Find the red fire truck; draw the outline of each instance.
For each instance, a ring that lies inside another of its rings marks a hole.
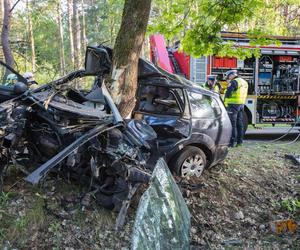
[[[232,57],[221,57],[214,55],[198,58],[194,58],[182,52],[178,51],[178,46],[171,47],[167,47],[164,39],[162,35],[157,34],[150,37],[151,60],[156,64],[169,72],[179,74],[200,85],[205,83],[207,75],[218,75],[218,79],[222,82],[224,73],[228,70],[233,69],[238,70],[240,76],[249,82],[249,87],[248,96],[245,107],[245,122],[252,125],[261,124],[294,124],[300,121],[300,80],[299,76],[300,70],[300,37],[273,37],[281,42],[280,46],[271,45],[259,47],[261,54],[260,58],[251,58],[242,60]],[[245,34],[239,33],[223,32],[222,36],[224,40],[234,42],[235,46],[239,46],[252,49],[249,43],[249,39]]]

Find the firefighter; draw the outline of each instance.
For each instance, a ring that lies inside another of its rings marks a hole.
[[[228,87],[225,93],[224,102],[230,119],[232,124],[232,133],[230,141],[230,147],[241,146],[243,142],[244,132],[244,124],[243,113],[247,95],[248,91],[248,84],[245,80],[238,76],[237,70],[230,70],[225,73],[225,78],[228,83]]]
[[[36,89],[37,87],[37,85],[35,81],[34,76],[32,72],[25,72],[23,75],[24,78],[26,79],[30,90]]]
[[[207,90],[213,91],[219,94],[220,94],[221,88],[221,87],[217,80],[217,75],[208,75],[207,80],[204,86],[204,88],[209,89]]]

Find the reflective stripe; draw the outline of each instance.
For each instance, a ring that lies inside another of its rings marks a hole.
[[[226,106],[229,104],[245,104],[248,92],[248,84],[244,79],[240,78],[236,78],[234,79],[238,84],[238,89],[231,94],[233,95],[229,98],[225,98],[225,100],[224,102]]]
[[[256,97],[259,99],[297,99],[297,96],[285,96],[279,95],[281,96],[273,95],[263,95]]]
[[[219,93],[220,93],[220,89],[218,85],[216,83],[215,85],[213,89],[214,90],[210,89],[210,86],[206,83],[204,86],[205,89]]]

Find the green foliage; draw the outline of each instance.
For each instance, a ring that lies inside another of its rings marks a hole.
[[[280,45],[277,40],[270,37],[274,35],[300,35],[300,19],[299,15],[300,1],[295,0],[177,0],[153,0],[151,15],[149,24],[148,35],[160,31],[169,41],[181,40],[181,49],[190,54],[196,56],[212,54],[234,56],[245,58],[259,55],[258,45],[266,45],[271,44]],[[62,8],[62,18],[64,42],[63,46],[66,62],[66,72],[73,70],[71,60],[69,31],[68,26],[67,0],[28,0],[29,4],[27,8],[24,0],[19,2],[13,12],[10,36],[11,45],[16,63],[16,69],[22,73],[32,71],[31,64],[31,54],[30,39],[28,29],[28,16],[32,18],[33,34],[35,43],[37,72],[34,73],[38,82],[43,83],[50,81],[59,76],[60,67],[60,60],[59,55],[60,45],[58,37],[59,33],[57,18],[57,5],[60,1]],[[124,0],[84,0],[83,10],[79,5],[79,12],[85,14],[85,27],[87,35],[88,44],[96,44],[103,43],[109,46],[113,47],[121,22]],[[220,34],[221,30],[247,33],[250,38],[250,44],[254,49],[237,48],[236,44],[224,42]],[[83,23],[81,14],[81,28]],[[81,54],[84,54],[84,47]]]
[[[288,212],[293,213],[299,210],[300,210],[300,200],[296,198],[297,199],[292,199],[291,197],[290,199],[286,199],[281,202],[281,206],[288,211]]]
[[[87,20],[87,25],[88,35],[87,33],[89,44],[95,44],[104,43],[109,46],[113,47],[121,21],[122,14],[123,8],[124,0],[96,0],[94,5],[88,5],[86,10]]]
[[[247,18],[241,23],[237,25],[237,29],[245,29],[246,26],[249,29],[256,29],[263,30],[266,34],[271,35],[280,35],[295,36],[300,34],[299,30],[300,22],[299,14],[298,10],[300,6],[300,1],[296,0],[274,0],[270,1],[266,0],[262,2],[264,2],[263,8],[256,9],[255,14],[252,18]]]
[[[62,249],[63,237],[61,231],[61,224],[59,222],[55,221],[53,221],[49,226],[49,231],[52,235],[51,236],[55,244],[56,245],[52,248],[55,249]]]
[[[12,195],[11,193],[7,192],[1,192],[0,195],[0,212],[4,209],[5,209]]]
[[[259,51],[256,47],[259,45],[265,45],[272,44],[281,45],[278,41],[270,37],[273,35],[285,35],[290,33],[286,31],[291,22],[282,22],[283,15],[279,13],[285,8],[291,10],[295,10],[300,7],[300,1],[278,0],[273,1],[261,0],[179,0],[172,1],[156,0],[149,28],[149,33],[153,33],[158,32],[164,34],[167,39],[171,40],[180,39],[182,48],[186,52],[196,57],[203,55],[209,55],[214,54],[222,56],[226,55],[231,56],[235,56],[242,59],[254,56],[259,56]],[[250,44],[254,49],[249,49],[237,48],[234,43],[226,43],[222,38],[220,34],[221,30],[247,33],[250,39]],[[296,26],[300,27],[299,16],[296,22],[294,19],[294,23],[298,22]],[[286,19],[291,18],[291,14],[284,18]]]
[[[269,35],[271,34],[261,30],[260,30],[256,28],[247,32],[247,35],[250,39],[250,43],[248,43],[252,46],[260,45],[261,46],[272,44],[275,44],[276,46],[280,46],[281,44],[282,43]]]
[[[28,15],[32,18],[33,33],[35,45],[36,60],[37,72],[35,72],[35,77],[38,82],[44,83],[52,79],[59,73],[59,59],[57,51],[59,50],[59,45],[57,37],[58,35],[58,30],[56,18],[56,1],[52,0],[50,1],[34,0],[29,2],[29,8],[25,9],[17,9],[14,14],[11,32],[12,41],[20,41],[22,42],[14,43],[13,50],[16,63],[16,68],[19,72],[23,73],[27,71],[32,71],[31,62],[31,52],[28,28]]]
[[[181,43],[183,50],[197,57],[203,55],[215,54],[220,55],[237,55],[242,58],[249,57],[253,54],[257,55],[257,50],[248,50],[237,48],[231,43],[224,43],[224,42],[219,33],[227,26],[233,25],[244,20],[245,18],[253,15],[253,11],[262,6],[262,0],[239,0],[235,1],[227,0],[215,0],[211,1],[207,0],[194,1],[186,0],[168,1],[168,4],[162,4],[166,1],[158,0],[157,3],[157,14],[155,19],[155,23],[150,24],[149,32],[159,32],[165,35],[168,39],[177,38],[181,38]]]
[[[41,0],[28,0],[29,4],[28,9],[24,3],[14,10],[12,20],[12,24],[10,38],[14,55],[16,70],[22,73],[28,71],[32,71],[31,60],[31,54],[30,39],[28,29],[28,16],[32,18],[33,33],[35,45],[36,59],[36,67],[35,78],[39,83],[43,84],[59,77],[60,71],[60,60],[59,55],[60,45],[58,37],[59,35],[59,29],[57,19],[58,12],[57,9],[57,3],[60,2],[62,6],[62,14],[64,45],[64,50],[66,61],[66,72],[74,70],[71,63],[70,44],[70,36],[68,26],[67,0],[51,0],[47,1]],[[97,44],[104,43],[109,46],[113,46],[120,24],[122,15],[124,0],[84,0],[83,9],[78,6],[81,17],[81,29],[83,24],[82,15],[83,11],[85,16],[88,44]],[[85,49],[82,45],[82,54],[84,55]]]

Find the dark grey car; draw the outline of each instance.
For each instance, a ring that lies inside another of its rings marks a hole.
[[[185,79],[162,70],[147,62],[141,60],[139,67],[139,86],[137,96],[137,103],[134,114],[134,118],[144,120],[153,127],[158,136],[159,146],[160,152],[164,153],[171,169],[178,174],[184,177],[193,175],[200,176],[205,167],[212,166],[223,160],[226,156],[228,151],[228,146],[232,129],[230,121],[223,103],[218,94],[207,90]]]

